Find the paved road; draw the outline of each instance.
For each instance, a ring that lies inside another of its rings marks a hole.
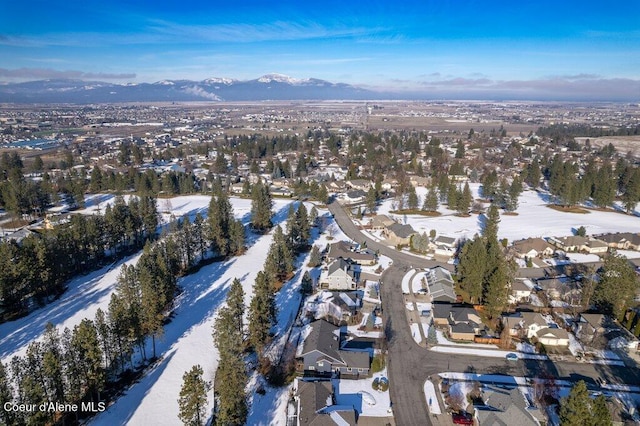
[[[632,368],[571,362],[553,362],[546,360],[520,360],[515,362],[504,359],[457,354],[448,354],[431,351],[415,343],[406,317],[405,304],[401,289],[401,282],[404,275],[413,267],[452,266],[417,257],[407,253],[401,252],[374,241],[360,232],[340,205],[332,203],[329,208],[339,226],[348,237],[357,242],[366,241],[368,247],[377,251],[393,260],[393,265],[382,274],[381,294],[384,312],[383,318],[386,336],[389,343],[388,351],[389,359],[388,372],[390,380],[390,393],[397,425],[432,424],[428,414],[423,388],[424,381],[431,375],[447,371],[537,377],[548,375],[565,380],[578,380],[583,379],[592,382],[594,377],[601,377],[607,381],[631,384],[640,384],[640,376],[638,368]]]

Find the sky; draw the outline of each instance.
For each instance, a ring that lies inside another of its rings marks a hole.
[[[586,95],[595,99],[626,98],[640,100],[640,0],[476,1],[451,0],[391,1],[360,0],[324,1],[200,1],[124,0],[10,1],[0,1],[0,83],[55,78],[71,78],[122,83],[219,77],[249,80],[271,73],[282,73],[298,79],[315,78],[351,84],[375,90],[432,94],[434,98],[469,95],[469,99],[489,93],[494,96],[517,97],[546,94]]]

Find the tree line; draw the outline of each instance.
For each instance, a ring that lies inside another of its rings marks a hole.
[[[146,240],[155,237],[158,221],[158,215],[155,197],[131,197],[127,203],[120,195],[114,198],[113,206],[107,205],[103,215],[71,215],[68,223],[26,237],[18,243],[14,240],[0,241],[0,306],[4,311],[3,317],[8,318],[27,311],[31,305],[42,305],[63,293],[67,281],[77,275],[103,266],[106,261],[111,261],[142,247]]]

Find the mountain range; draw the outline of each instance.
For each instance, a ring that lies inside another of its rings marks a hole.
[[[79,104],[125,102],[222,101],[302,100],[357,100],[386,98],[384,94],[341,83],[333,83],[323,80],[311,78],[307,79],[296,79],[280,74],[269,74],[256,79],[244,81],[225,78],[211,78],[200,81],[182,80],[165,80],[153,83],[134,83],[118,84],[105,82],[61,79],[57,80],[44,80],[15,83],[0,84],[0,103],[75,103]]]

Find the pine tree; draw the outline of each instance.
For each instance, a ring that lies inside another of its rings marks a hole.
[[[244,339],[244,330],[243,319],[245,310],[244,299],[244,293],[242,285],[238,279],[234,278],[227,295],[227,305],[231,312],[231,315],[233,319],[233,325],[242,340]]]
[[[99,343],[98,334],[93,322],[85,317],[80,324],[74,327],[71,339],[71,344],[78,356],[76,360],[76,368],[80,371],[82,387],[80,388],[86,390],[86,394],[90,395],[92,400],[100,401],[100,393],[104,386],[105,378],[105,374],[102,365],[102,359],[103,355]]]
[[[471,202],[473,201],[473,197],[468,183],[466,183],[461,193],[459,193],[456,207],[456,211],[460,214],[468,214],[471,207]]]
[[[272,283],[270,282],[269,277],[265,272],[258,272],[254,286],[254,295],[251,301],[249,311],[249,341],[252,347],[260,354],[269,337],[269,332],[276,319],[277,309],[275,304],[275,300]]]
[[[612,416],[607,406],[606,398],[601,394],[596,397],[591,403],[591,424],[594,426],[613,426]]]
[[[560,421],[560,426],[582,426],[591,424],[591,417],[588,391],[585,382],[581,380],[573,386],[568,396],[561,401],[559,413]]]
[[[316,197],[319,202],[323,204],[327,204],[329,200],[329,197],[328,192],[326,187],[323,183],[319,188]]]
[[[484,241],[476,235],[474,239],[466,242],[462,248],[457,268],[460,282],[462,287],[469,295],[471,303],[478,303],[482,298],[484,278],[485,278],[486,258],[486,251]]]
[[[293,254],[282,231],[282,228],[278,225],[275,230],[274,233],[273,241],[270,247],[265,264],[265,272],[272,282],[282,282],[289,277],[289,275],[293,270]]]
[[[309,222],[311,226],[315,226],[319,216],[317,208],[314,206],[313,206],[310,211],[309,216]]]
[[[365,200],[365,204],[370,214],[374,214],[376,212],[377,206],[377,195],[376,191],[374,187],[372,187],[368,190],[367,195]]]
[[[321,265],[322,260],[320,252],[317,246],[315,244],[312,248],[310,255],[309,260],[308,266],[312,267],[316,267]]]
[[[13,391],[9,375],[3,363],[0,360],[0,407],[5,407],[5,404],[14,404]],[[17,424],[16,416],[12,410],[6,410],[2,408],[0,411],[0,423],[7,425]]]
[[[178,400],[179,408],[179,412],[178,416],[185,426],[202,426],[206,421],[205,413],[207,400],[207,394],[209,387],[208,383],[203,378],[203,368],[199,365],[194,365],[190,370],[184,373],[183,377],[183,381]]]
[[[423,204],[422,210],[429,212],[436,212],[438,208],[438,197],[436,188],[433,186],[431,186],[428,191]]]
[[[460,196],[460,194],[457,188],[454,183],[450,183],[449,187],[447,191],[447,200],[448,208],[451,210],[457,210],[458,203]]]
[[[295,215],[295,219],[296,227],[298,231],[298,237],[296,243],[296,249],[299,251],[303,251],[307,249],[309,244],[309,240],[311,236],[311,232],[310,231],[311,227],[309,217],[304,203],[300,203],[297,210]]]
[[[312,293],[313,289],[313,281],[308,271],[305,271],[301,281],[300,292],[303,296],[304,297]]]
[[[639,284],[636,274],[626,258],[613,252],[606,258],[604,263],[600,281],[596,286],[593,297],[593,301],[601,312],[612,315],[617,318],[621,318],[622,316],[631,305]]]
[[[248,411],[245,391],[247,380],[246,367],[242,356],[243,346],[242,337],[237,331],[237,325],[233,310],[228,307],[224,307],[219,310],[214,326],[214,342],[219,352],[220,357],[215,382],[215,387],[219,401],[216,419],[216,424],[221,426],[236,425],[241,425],[245,423]]]
[[[408,209],[412,210],[416,210],[418,208],[419,202],[419,201],[415,188],[411,185],[408,192],[407,203],[407,205]]]
[[[503,312],[507,305],[508,301],[508,287],[507,285],[510,279],[508,268],[504,260],[501,260],[489,274],[486,279],[483,299],[486,313],[493,319],[498,317]]]
[[[45,392],[52,398],[58,401],[66,402],[63,372],[63,368],[62,351],[59,333],[52,323],[48,323],[44,334],[41,354],[42,358],[42,373],[44,382]]]
[[[252,224],[253,228],[261,232],[263,232],[271,228],[273,224],[271,220],[273,214],[272,209],[273,203],[267,186],[266,186],[259,181],[252,189],[251,210]]]
[[[484,230],[483,228],[482,234],[485,240],[493,240],[497,241],[498,225],[500,221],[498,209],[496,205],[492,203],[489,208],[485,217]]]

